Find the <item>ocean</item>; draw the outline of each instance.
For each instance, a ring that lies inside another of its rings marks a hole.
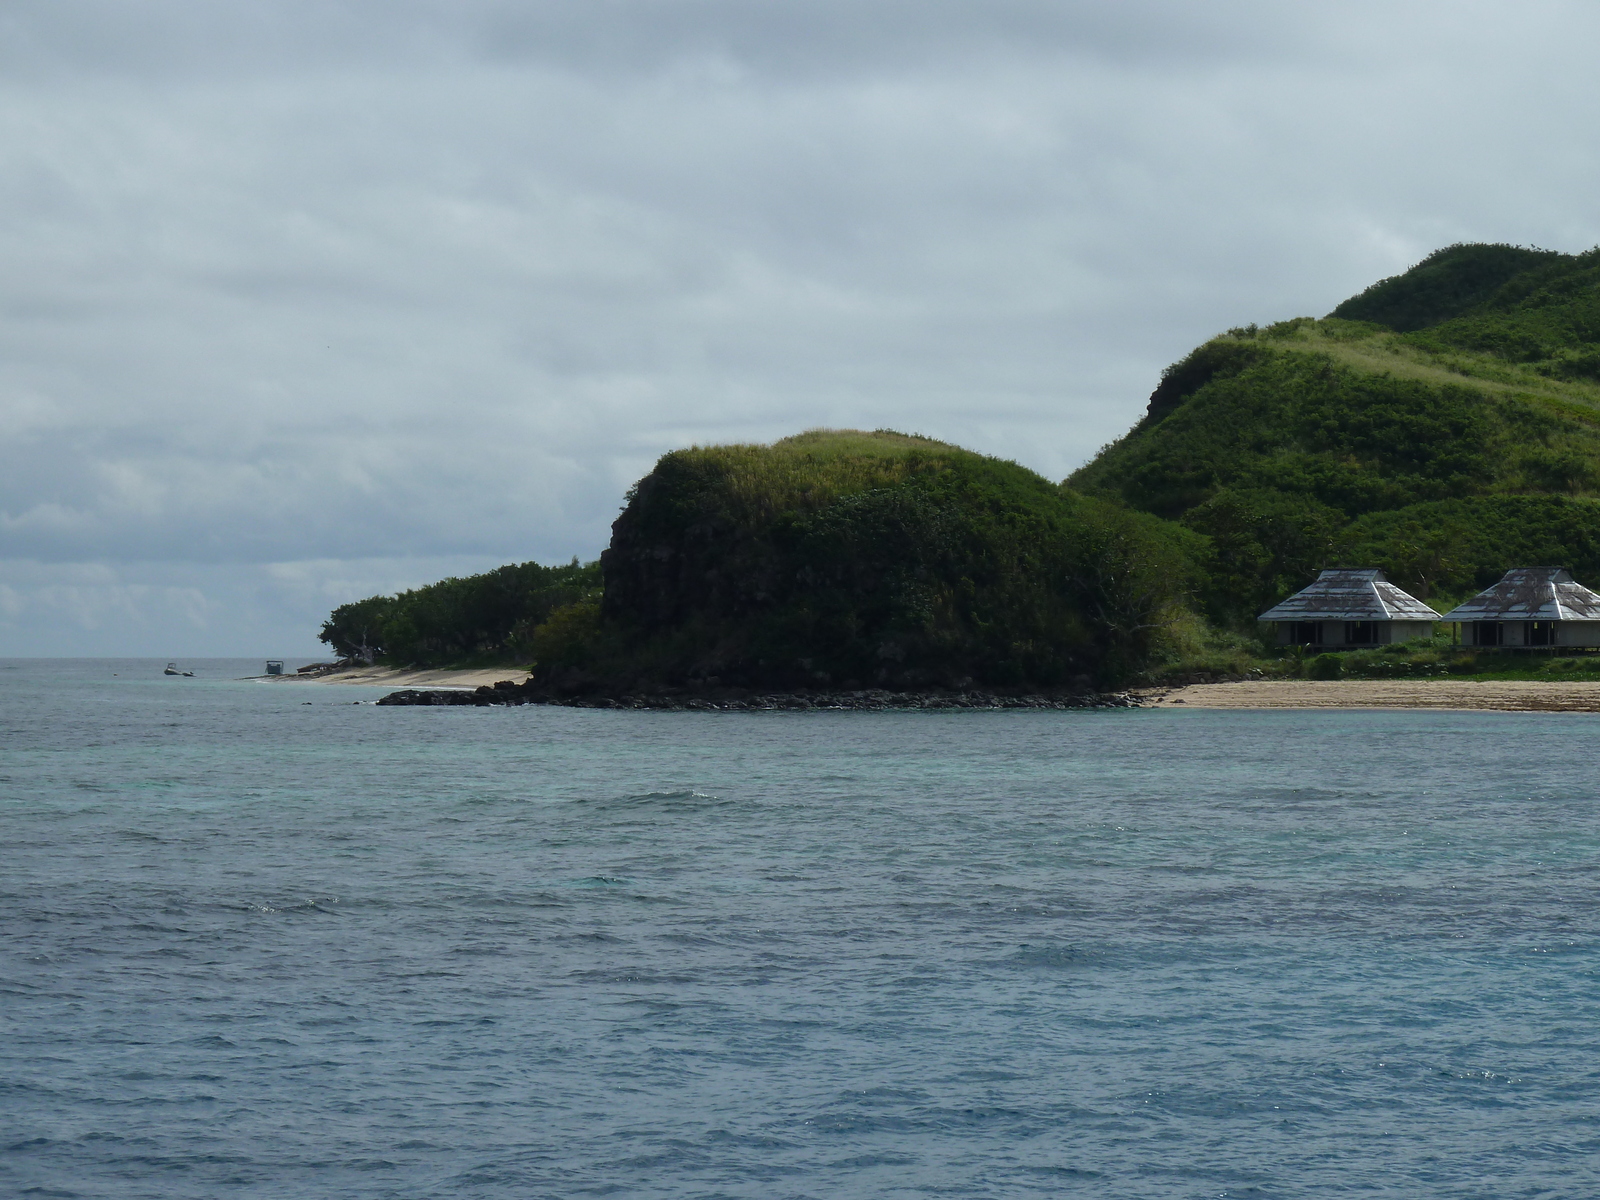
[[[1600,1194],[1600,723],[1586,715],[1401,712],[1113,711],[715,714],[525,708],[375,708],[380,689],[239,681],[261,661],[190,661],[195,679],[161,677],[161,661],[0,661],[0,1194],[35,1197],[662,1198],[1037,1197],[1576,1197]]]

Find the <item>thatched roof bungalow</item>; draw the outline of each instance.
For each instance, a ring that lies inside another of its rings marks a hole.
[[[1478,646],[1543,647],[1600,647],[1600,595],[1576,583],[1568,569],[1551,567],[1529,567],[1509,570],[1499,582],[1444,615],[1442,619],[1463,624],[1463,640]]]
[[[1304,645],[1335,649],[1355,649],[1431,636],[1438,612],[1389,582],[1380,569],[1324,569],[1311,585],[1258,616],[1258,621],[1275,624],[1278,645]]]

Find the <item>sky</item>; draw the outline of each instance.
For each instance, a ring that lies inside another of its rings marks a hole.
[[[319,624],[335,604],[512,562],[596,558],[630,486],[665,451],[692,444],[772,440],[813,427],[892,428],[948,440],[1062,478],[1137,420],[1162,368],[1226,327],[1315,314],[1454,241],[1507,242],[1577,252],[1600,243],[1599,6],[1587,1],[1323,3],[1119,0],[6,0],[0,32],[0,655],[316,656]]]

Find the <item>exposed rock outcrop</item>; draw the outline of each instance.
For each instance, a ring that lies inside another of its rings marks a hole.
[[[536,704],[592,708],[682,711],[920,710],[925,709],[1053,709],[1132,708],[1145,706],[1140,697],[1124,692],[1044,692],[1000,693],[989,691],[894,692],[878,689],[839,691],[753,692],[739,689],[671,690],[613,696],[562,694],[536,684],[502,681],[473,690],[405,689],[381,698],[377,703],[384,706],[512,706]]]

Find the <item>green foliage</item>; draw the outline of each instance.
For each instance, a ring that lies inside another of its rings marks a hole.
[[[1153,664],[1134,682],[1151,685],[1179,685],[1195,682],[1215,682],[1297,674],[1298,662],[1275,646],[1270,651],[1253,630],[1248,634],[1216,626],[1195,618],[1174,627],[1175,636],[1168,655]],[[1291,647],[1288,651],[1303,653],[1303,647]]]
[[[530,654],[534,630],[557,609],[597,595],[600,581],[598,563],[580,565],[575,558],[569,566],[545,567],[533,562],[504,566],[480,575],[449,579],[391,597],[377,596],[335,608],[318,636],[341,656],[382,660],[397,665],[437,666],[472,661],[511,662]]]
[[[1191,584],[1198,539],[1184,530],[1094,498],[1068,494],[1020,466],[900,433],[814,432],[771,445],[698,448],[667,454],[632,492],[604,556],[604,619],[629,640],[621,660],[642,676],[671,682],[700,679],[768,685],[1064,684],[1079,676],[1119,677],[1156,656]],[[596,657],[594,671],[611,670]]]
[[[1337,307],[1331,316],[1375,323],[1400,331],[1418,330],[1456,317],[1493,296],[1514,277],[1568,256],[1552,252],[1505,245],[1459,244],[1441,249],[1401,275],[1382,280]]]
[[[1569,567],[1582,582],[1600,583],[1600,500],[1556,495],[1482,497],[1429,503],[1367,516],[1353,523],[1340,536],[1339,559],[1382,567],[1396,583],[1424,599],[1436,594],[1463,599],[1497,581],[1509,565],[1556,565]]]
[[[1200,596],[1211,619],[1223,624],[1247,621],[1301,585],[1334,557],[1334,548],[1347,519],[1343,513],[1308,496],[1265,489],[1223,488],[1184,515],[1183,524],[1209,538],[1203,560],[1206,568]]]
[[[1331,653],[1323,653],[1312,658],[1306,665],[1306,677],[1315,680],[1337,680],[1344,674],[1344,663],[1340,655]]]
[[[1214,380],[1235,375],[1261,359],[1263,351],[1248,342],[1258,334],[1255,326],[1233,331],[1234,339],[1219,339],[1202,345],[1184,359],[1165,368],[1159,384],[1150,397],[1145,418],[1136,429],[1155,424],[1177,409],[1184,401]]]
[[[1307,664],[1308,668],[1320,658],[1334,658],[1339,660],[1339,677],[1361,679],[1405,679],[1430,678],[1464,671],[1455,669],[1466,662],[1465,672],[1475,670],[1470,655],[1464,658],[1447,635],[1440,634],[1431,639],[1420,639],[1367,649],[1318,656]]]
[[[608,649],[601,621],[599,593],[595,592],[580,600],[555,609],[544,622],[533,629],[528,642],[531,659],[536,668],[546,675],[588,667],[602,651]]]
[[[396,597],[374,596],[335,608],[322,628],[318,639],[329,645],[340,657],[372,662],[383,653],[386,625],[396,605]]]
[[[1068,486],[1179,522],[1208,539],[1200,594],[1213,621],[1241,625],[1330,566],[1377,565],[1419,596],[1470,594],[1514,565],[1561,564],[1600,579],[1591,497],[1600,496],[1600,316],[1600,250],[1577,256],[1503,246],[1456,246],[1341,305],[1326,321],[1303,318],[1231,331],[1168,369],[1141,424],[1068,480]]]
[[[1133,433],[1070,478],[1073,487],[1112,494],[1134,507],[1174,519],[1209,501],[1222,489],[1302,496],[1351,517],[1429,500],[1496,490],[1520,490],[1524,483],[1520,450],[1532,445],[1573,455],[1585,462],[1600,460],[1600,432],[1591,424],[1513,399],[1487,396],[1474,388],[1362,373],[1320,354],[1285,350],[1267,353],[1240,372],[1208,382],[1162,422]]]
[[[1488,352],[1515,362],[1532,362],[1550,358],[1563,351],[1581,352],[1600,340],[1600,253],[1592,252],[1578,256],[1563,256],[1539,269],[1515,277],[1478,305],[1452,318],[1409,334],[1409,341],[1424,347],[1455,346]]]
[[[1343,678],[1374,679],[1419,679],[1449,677],[1460,679],[1497,680],[1509,679],[1593,681],[1600,679],[1600,654],[1584,653],[1579,654],[1469,649],[1452,645],[1448,636],[1441,635],[1430,639],[1326,656],[1339,658]]]

